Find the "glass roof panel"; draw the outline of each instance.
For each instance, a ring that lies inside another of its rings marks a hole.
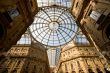
[[[48,49],[47,52],[49,60],[50,67],[54,67],[58,64],[60,57],[61,49],[59,48],[50,48],[52,49]]]
[[[62,6],[70,8],[72,6],[72,2],[71,1],[73,0],[37,0],[38,6],[39,7],[50,6],[55,5]]]
[[[27,32],[21,36],[21,39],[16,43],[19,44],[25,44],[23,45],[27,44],[31,44],[31,37],[30,36]]]
[[[81,29],[79,29],[77,35],[76,34],[74,41],[75,39],[75,43],[82,45],[80,44],[84,45],[83,44],[87,45],[91,45],[90,44],[86,37],[82,32]]]
[[[50,46],[54,46],[54,47],[63,45],[70,41],[74,37],[76,33],[78,28],[74,18],[73,17],[69,12],[67,8],[61,7],[51,6],[53,7],[44,7],[39,9],[41,9],[39,13],[38,11],[38,14],[36,14],[33,24],[30,27],[30,31],[32,35],[32,36],[35,40],[40,42],[45,45]]]

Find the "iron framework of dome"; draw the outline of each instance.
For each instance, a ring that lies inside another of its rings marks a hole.
[[[61,46],[67,43],[73,39],[76,34],[78,28],[75,20],[68,9],[64,7],[54,6],[50,7],[44,7],[40,8],[39,12],[35,15],[34,21],[30,27],[29,30],[33,39],[47,46],[49,46],[56,47]]]

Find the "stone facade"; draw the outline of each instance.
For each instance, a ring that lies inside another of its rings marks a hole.
[[[109,51],[110,45],[110,38],[109,40],[110,33],[110,29],[109,31],[110,25],[110,1],[108,0],[74,0],[73,5],[74,5],[72,11],[73,14],[76,18],[79,23],[79,25],[81,28],[83,32],[91,43],[94,44],[95,47],[105,56],[108,61],[109,64],[110,58],[110,49]]]
[[[16,43],[20,38],[22,34],[26,31],[29,26],[33,21],[33,19],[35,15],[38,11],[37,3],[36,0],[0,0],[0,33],[1,31],[0,36],[1,34],[0,39],[0,50],[3,51],[8,51],[6,50],[10,49],[11,46],[16,44]]]
[[[7,52],[6,59],[3,59],[0,64],[1,65],[0,69],[0,73],[48,73],[50,72],[47,54],[45,48],[43,47],[38,46],[34,44],[30,45],[16,45],[14,46]]]
[[[63,48],[61,54],[60,61],[56,69],[54,70],[57,72],[63,73],[64,72],[68,73],[70,72],[74,73],[75,72],[80,72],[78,71],[88,73],[89,71],[93,72],[92,71],[97,73],[97,71],[105,72],[104,68],[107,65],[106,62],[107,59],[107,62],[110,63],[110,49],[109,51],[110,45],[110,0],[72,0],[73,5],[72,6],[71,11],[73,15],[77,21],[78,25],[86,36],[90,43],[96,47],[90,46],[78,46],[78,45],[70,47]],[[22,34],[26,31],[29,26],[33,22],[35,14],[39,11],[36,0],[0,0],[0,62],[0,71],[5,73],[10,72],[8,73],[12,72],[12,73],[17,71],[19,73],[19,72],[24,73],[25,72],[27,73],[27,69],[29,70],[28,72],[31,72],[35,70],[39,73],[40,69],[42,72],[40,73],[46,72],[44,67],[48,67],[47,58],[45,51],[39,51],[38,53],[39,48],[35,49],[32,46],[28,45],[29,46],[24,45],[14,46],[10,49],[11,46],[16,44],[16,42],[20,39]],[[96,49],[99,53],[103,54],[106,59],[101,58],[99,56],[101,55],[97,54]],[[23,51],[22,51],[22,48],[27,49]],[[23,52],[20,52],[18,55],[18,50]],[[8,51],[8,54],[6,54],[6,51]],[[17,66],[18,64],[19,66],[19,67]],[[28,64],[29,66],[29,67],[27,66]],[[33,66],[36,65],[38,66]]]
[[[57,66],[55,70],[56,70],[56,73],[93,73],[91,72],[98,73],[106,73],[104,69],[105,69],[105,66],[104,66],[106,62],[102,57],[99,57],[100,55],[96,49],[95,47],[89,45],[85,46],[87,45],[83,46],[82,44],[82,46],[74,45],[75,46],[71,45],[72,46],[68,45],[63,48],[61,53],[59,65]]]

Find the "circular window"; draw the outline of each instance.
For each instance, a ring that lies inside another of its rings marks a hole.
[[[30,32],[33,38],[37,41],[38,41],[43,44],[49,46],[60,46],[65,44],[72,40],[76,33],[78,28],[74,18],[73,17],[67,8],[57,7],[58,6],[54,6],[52,7],[45,7],[41,8],[39,12],[35,15],[34,21],[30,27],[29,30],[30,28]]]

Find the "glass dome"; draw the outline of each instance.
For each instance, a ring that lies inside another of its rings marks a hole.
[[[73,17],[67,8],[60,7],[56,6],[51,6],[53,7],[46,7],[40,8],[40,10],[35,16],[34,21],[30,27],[29,29],[31,34],[31,35],[34,39],[35,40],[47,46],[60,46],[65,44],[72,40],[76,34],[78,28],[74,18]]]

